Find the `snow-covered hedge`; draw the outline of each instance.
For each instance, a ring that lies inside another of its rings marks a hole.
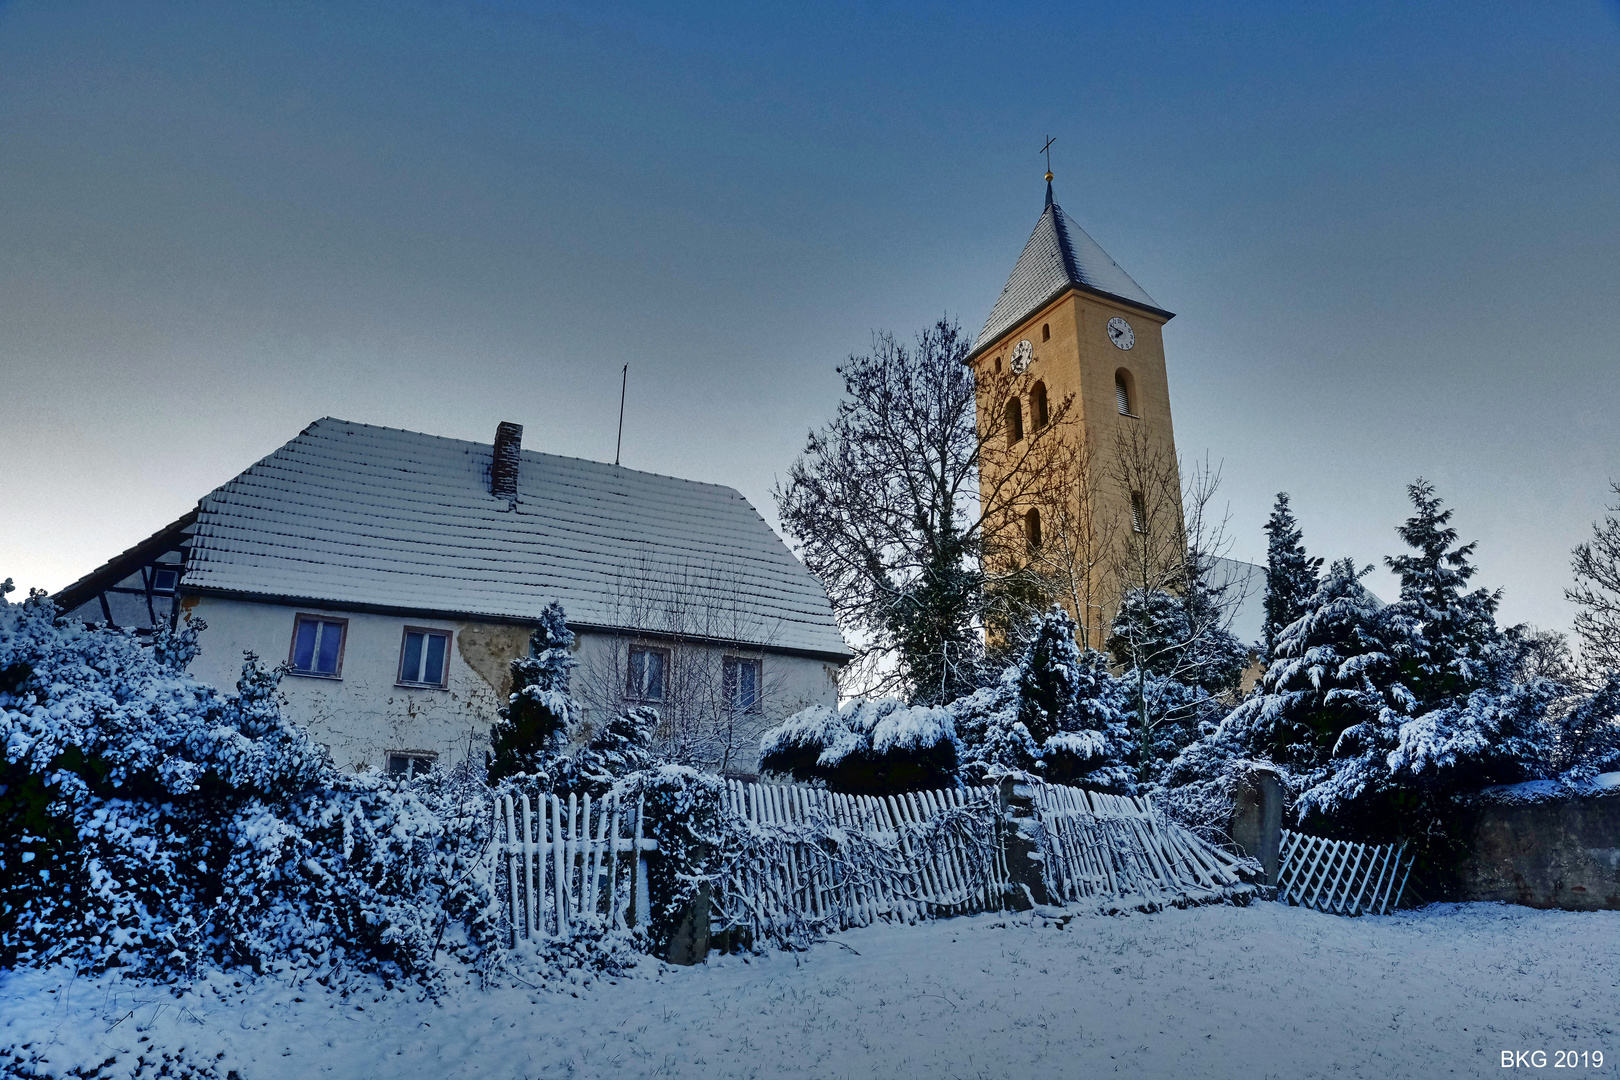
[[[885,793],[951,786],[958,759],[958,746],[953,715],[948,708],[909,706],[896,699],[854,700],[838,708],[817,706],[799,712],[761,738],[761,769],[803,779],[821,780],[837,790],[865,793]]]
[[[41,593],[18,605],[6,601],[0,588],[0,738],[5,750],[0,782],[0,964],[70,962],[86,969],[125,965],[158,977],[179,975],[201,963],[271,967],[366,968],[390,977],[424,976],[444,945],[480,947],[489,940],[490,891],[476,868],[487,836],[487,792],[469,777],[435,776],[417,783],[339,773],[307,732],[280,715],[276,674],[248,656],[235,695],[224,695],[184,674],[197,649],[199,624],[144,645],[130,633],[64,621]]]

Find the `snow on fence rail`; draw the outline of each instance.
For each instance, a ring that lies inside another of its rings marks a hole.
[[[1405,845],[1370,845],[1329,839],[1282,830],[1280,844],[1277,900],[1341,915],[1385,914],[1397,907],[1413,862],[1405,857]]]
[[[1162,819],[1146,798],[1127,798],[1056,785],[1037,785],[1032,796],[1042,826],[1041,853],[1045,862],[1044,877],[1050,897],[1064,903],[1100,903],[1108,906],[1198,903],[1230,897],[1234,890],[1247,889],[1239,873],[1245,861],[1207,843],[1185,829]]]
[[[727,781],[722,807],[738,839],[724,861],[716,895],[718,923],[725,928],[745,928],[759,939],[798,943],[816,934],[865,925],[880,919],[905,921],[998,908],[1007,877],[1003,853],[997,837],[998,803],[994,788],[970,788],[906,793],[880,797],[837,793],[795,785],[772,785]]]
[[[648,910],[644,853],[656,849],[656,842],[643,837],[642,800],[626,806],[613,796],[593,801],[571,794],[565,800],[553,794],[526,795],[499,794],[494,803],[497,868],[504,864],[509,915],[514,945],[519,940],[568,939],[579,924],[601,920],[622,928],[632,904],[638,922]]]

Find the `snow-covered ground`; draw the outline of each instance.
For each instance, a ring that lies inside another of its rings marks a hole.
[[[1620,1074],[1620,913],[1545,912],[1503,905],[1447,905],[1381,918],[1346,919],[1268,903],[1118,917],[1080,916],[1061,928],[1022,916],[983,916],[850,932],[803,955],[716,958],[697,968],[653,971],[567,994],[457,986],[437,1005],[408,992],[380,990],[344,999],[310,983],[299,988],[222,978],[181,996],[108,978],[75,980],[29,970],[0,976],[0,1065],[44,1057],[37,1070],[57,1073],[118,1058],[102,1075],[129,1075],[133,1061],[177,1054],[223,1078],[338,1077],[932,1077],[1408,1077],[1502,1075],[1501,1051],[1544,1051],[1551,1071],[1554,1051],[1603,1052],[1602,1069],[1553,1069],[1555,1077]]]

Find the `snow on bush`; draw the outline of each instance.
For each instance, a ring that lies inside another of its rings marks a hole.
[[[838,791],[879,794],[951,786],[959,755],[954,718],[948,707],[908,706],[894,698],[850,701],[841,707],[817,706],[799,712],[761,737],[760,769],[824,783]]]
[[[429,975],[442,946],[478,948],[488,940],[489,892],[476,867],[488,827],[482,785],[442,774],[417,783],[338,773],[321,747],[279,712],[277,673],[264,671],[250,654],[234,695],[225,695],[186,676],[202,625],[159,634],[149,648],[129,633],[63,621],[43,593],[16,604],[0,592],[0,735],[5,747],[0,800],[0,963],[69,963],[88,970],[122,965],[156,977],[177,977],[205,963],[266,968],[369,969],[389,978]]]

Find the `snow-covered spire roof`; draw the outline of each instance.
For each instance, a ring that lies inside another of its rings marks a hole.
[[[537,621],[548,602],[560,601],[573,626],[674,633],[841,659],[849,656],[821,583],[799,562],[745,498],[732,488],[527,450],[521,451],[515,500],[490,494],[493,446],[325,418],[200,502],[182,587],[187,591],[355,608],[437,613],[450,617]],[[647,620],[667,617],[666,607],[683,623],[697,616],[701,625],[653,626]]]
[[[1169,317],[1171,313],[1162,308],[1085,231],[1054,202],[1049,179],[1045,206],[1030,238],[975,343],[973,353],[981,351],[1046,304],[1072,287],[1106,295]]]

